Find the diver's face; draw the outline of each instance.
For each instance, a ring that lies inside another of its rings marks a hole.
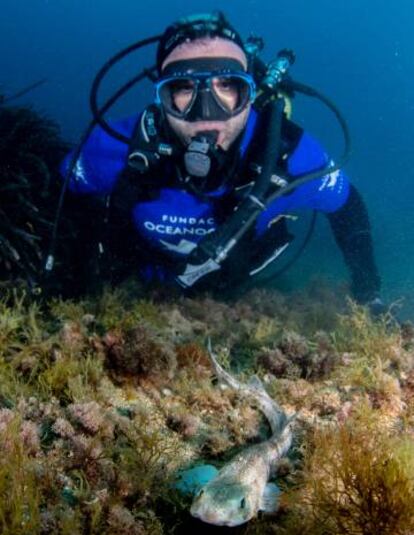
[[[169,125],[183,144],[187,146],[198,133],[210,130],[217,132],[217,144],[224,150],[228,150],[237,137],[245,127],[251,106],[249,101],[242,110],[232,117],[208,118],[208,112],[201,118],[191,121],[174,116],[167,111],[166,115]],[[202,58],[208,62],[217,58],[218,62],[223,59],[236,61],[240,66],[240,71],[245,71],[247,67],[247,58],[241,48],[231,41],[220,38],[205,38],[190,42],[186,42],[174,49],[161,66],[163,72],[168,65],[188,60],[197,60]],[[220,100],[223,106],[231,113],[236,109],[239,96],[230,82],[219,78],[211,83],[215,85],[210,88]],[[192,87],[179,86],[174,94],[174,106],[179,110],[185,109],[188,105]]]

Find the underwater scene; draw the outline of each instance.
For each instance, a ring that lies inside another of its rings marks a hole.
[[[267,1],[156,0],[149,5],[128,0],[2,0],[0,42],[0,266],[0,533],[8,535],[49,534],[144,535],[220,533],[286,535],[408,535],[414,533],[414,228],[412,169],[414,69],[411,33],[414,8],[407,0],[334,3],[327,0]]]

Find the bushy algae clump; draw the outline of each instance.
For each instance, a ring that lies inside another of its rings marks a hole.
[[[414,526],[414,441],[408,433],[391,432],[383,427],[375,411],[366,404],[358,407],[354,414],[347,422],[336,427],[315,430],[309,442],[303,470],[298,478],[299,489],[288,496],[294,503],[285,525],[284,533],[294,533],[336,535],[369,535],[374,534],[407,535],[413,532]]]
[[[278,483],[285,491],[277,516],[255,519],[242,529],[247,533],[362,534],[373,532],[409,535],[411,527],[414,408],[414,330],[384,322],[373,323],[363,308],[335,309],[327,291],[306,297],[255,290],[228,304],[208,297],[166,299],[162,294],[129,285],[81,300],[53,300],[37,305],[22,292],[10,292],[0,300],[0,437],[2,456],[0,463],[0,532],[9,534],[44,533],[149,534],[180,533],[195,527],[188,513],[190,498],[174,491],[174,480],[178,471],[205,463],[219,467],[239,450],[266,437],[269,432],[259,411],[237,392],[216,384],[205,348],[208,337],[222,360],[242,382],[255,372],[263,379],[267,390],[288,411],[297,412],[296,440],[291,457],[278,467]],[[308,317],[313,310],[318,312],[311,322]]]

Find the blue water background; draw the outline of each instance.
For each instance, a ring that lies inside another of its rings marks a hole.
[[[118,50],[142,38],[162,32],[166,25],[180,16],[218,8],[223,10],[245,38],[251,31],[262,36],[266,43],[264,59],[272,59],[280,48],[290,47],[296,52],[297,61],[292,72],[295,78],[318,88],[335,101],[348,120],[353,138],[353,156],[345,168],[365,199],[371,216],[376,253],[383,281],[383,297],[388,301],[405,298],[405,314],[412,314],[414,309],[414,215],[412,207],[414,196],[413,146],[414,132],[414,51],[413,36],[414,4],[409,0],[336,0],[285,0],[271,1],[245,0],[222,2],[207,0],[154,0],[147,2],[130,0],[2,0],[0,22],[0,94],[12,93],[41,78],[47,78],[47,83],[20,101],[31,104],[60,123],[65,138],[76,142],[89,119],[88,96],[90,84],[98,68]],[[339,252],[322,217],[318,224],[317,231],[308,250],[290,271],[288,278],[291,286],[307,284],[316,273],[335,281],[347,280],[347,275]],[[320,104],[299,97],[295,103],[294,118],[321,139],[333,154],[339,154],[342,148],[340,131],[332,117]],[[120,80],[125,81],[143,66],[152,63],[153,49],[148,48],[126,61],[116,71],[105,87],[108,95]],[[151,88],[149,83],[135,90],[110,115],[115,117],[134,112],[151,99]]]

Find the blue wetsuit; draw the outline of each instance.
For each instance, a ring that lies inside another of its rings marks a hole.
[[[302,210],[318,210],[328,215],[336,239],[351,270],[354,295],[362,300],[373,298],[379,292],[379,280],[373,259],[368,219],[361,199],[343,171],[338,171],[306,183],[287,195],[276,199],[258,217],[248,243],[254,243],[255,254],[248,271],[251,275],[267,265],[283,243],[269,243],[274,225],[284,216],[290,216]],[[125,215],[134,231],[128,238],[131,247],[137,245],[155,254],[136,268],[144,278],[156,275],[160,278],[172,276],[174,262],[182,260],[191,252],[202,237],[216,229],[223,219],[223,211],[220,207],[221,200],[226,199],[229,193],[228,187],[222,186],[201,197],[173,179],[174,170],[168,164],[158,171],[156,194],[134,199],[129,208],[130,213]],[[73,193],[88,195],[110,195],[116,187],[121,173],[127,164],[129,146],[113,138],[100,128],[95,129],[83,149],[70,184],[70,189]],[[293,149],[286,155],[285,172],[292,177],[325,167],[330,159],[319,143],[306,132],[302,132]],[[254,135],[258,120],[256,113],[252,109],[243,135],[238,146],[238,158],[243,162]],[[130,138],[140,118],[135,116],[115,123],[113,127]],[[69,157],[63,163],[63,172],[67,168]],[[261,242],[265,251],[264,255],[260,253]],[[230,204],[228,209],[230,214],[234,207]],[[361,261],[365,269],[361,270]]]

